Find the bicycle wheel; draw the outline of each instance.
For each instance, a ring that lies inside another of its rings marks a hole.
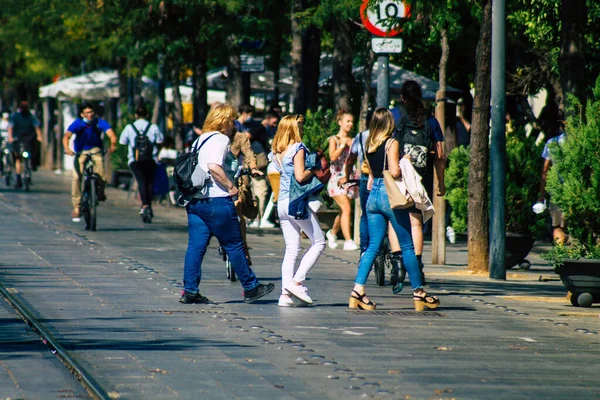
[[[88,183],[84,184],[84,189],[82,193],[82,196],[80,210],[84,220],[84,224],[85,230],[90,230],[90,221],[89,198],[89,192],[87,187]]]
[[[385,286],[385,273],[387,253],[386,251],[382,249],[374,261],[373,268],[375,276],[376,282],[379,286]]]
[[[89,183],[90,194],[89,199],[89,203],[90,225],[90,231],[96,231],[96,208],[98,200],[97,199],[97,183],[96,179],[91,179]]]
[[[231,263],[228,257],[227,258],[226,262],[227,270],[227,274],[228,278],[231,282],[235,282],[236,280],[236,275]]]
[[[27,157],[25,164],[24,184],[25,193],[30,191],[31,177],[31,161]]]

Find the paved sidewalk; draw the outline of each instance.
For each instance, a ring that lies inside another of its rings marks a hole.
[[[316,306],[310,308],[278,309],[276,293],[253,305],[243,304],[240,283],[228,283],[213,240],[203,268],[202,293],[217,302],[210,306],[178,304],[187,234],[185,215],[181,209],[157,207],[152,225],[141,224],[136,203],[123,192],[108,190],[109,201],[99,206],[98,232],[85,232],[82,225],[70,222],[69,178],[40,171],[35,176],[36,184],[30,194],[0,188],[0,241],[2,248],[0,279],[5,285],[16,289],[21,300],[29,304],[47,327],[114,397],[135,399],[184,398],[298,398],[453,398],[462,399],[599,398],[600,388],[596,368],[600,348],[598,308],[576,309],[567,303],[563,286],[557,281],[540,282],[538,277],[556,279],[550,268],[533,253],[531,271],[509,273],[509,282],[497,282],[461,273],[467,261],[465,244],[448,245],[447,266],[428,266],[429,291],[439,295],[443,303],[438,312],[414,313],[409,290],[395,297],[389,287],[376,287],[372,275],[367,291],[378,304],[377,312],[363,313],[348,310],[347,305],[359,254],[327,249],[307,283]],[[249,231],[255,272],[263,282],[274,281],[280,290],[279,271],[284,242],[279,230]]]

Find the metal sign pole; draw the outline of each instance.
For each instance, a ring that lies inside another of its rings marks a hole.
[[[377,107],[389,107],[389,55],[378,55],[377,86],[377,94],[376,101]]]

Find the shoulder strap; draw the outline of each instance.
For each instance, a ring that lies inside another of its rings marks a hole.
[[[362,136],[364,132],[365,131],[363,131],[359,133],[359,142],[363,157],[364,158],[366,158],[366,154],[364,150],[364,144],[363,146]]]
[[[387,152],[391,146],[391,141],[393,140],[392,138],[388,138],[386,141],[386,142],[384,150],[384,163],[383,168],[384,172],[386,170],[387,162]]]
[[[150,122],[149,121],[145,129],[144,130],[143,135],[146,136],[148,132],[151,127],[152,123]]]
[[[195,145],[192,151],[195,152],[201,151],[199,150],[214,136],[218,134],[216,133],[214,133],[211,135],[207,138],[196,148],[195,149]],[[197,145],[200,138],[198,138],[196,142],[196,146]]]
[[[140,133],[136,126],[135,127],[134,123],[131,123],[130,125],[133,129],[136,134],[136,135],[140,135]]]

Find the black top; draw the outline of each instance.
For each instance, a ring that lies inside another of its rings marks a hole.
[[[373,152],[367,152],[366,156],[368,160],[372,173],[374,178],[383,178],[383,171],[385,156],[385,146],[388,140],[387,139]],[[389,167],[386,164],[386,169]]]

